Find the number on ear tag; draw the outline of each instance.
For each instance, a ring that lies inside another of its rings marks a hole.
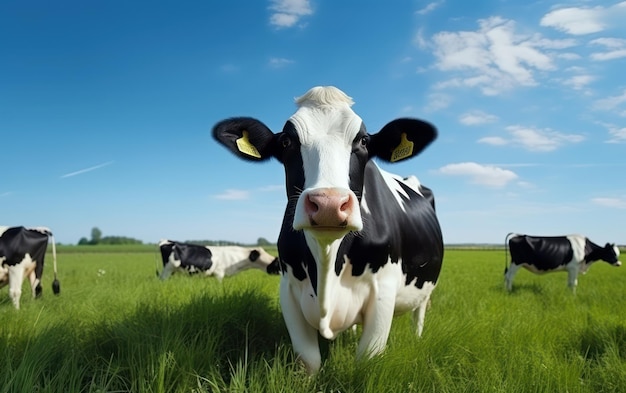
[[[247,131],[243,131],[242,137],[236,140],[237,147],[239,151],[243,153],[257,158],[261,158],[261,155],[254,145],[252,145],[248,138],[249,135]]]
[[[391,162],[395,162],[406,158],[411,156],[413,152],[414,142],[407,140],[407,133],[401,133],[401,139],[400,144],[393,150],[391,158]]]

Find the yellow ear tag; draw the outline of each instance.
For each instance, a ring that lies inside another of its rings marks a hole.
[[[236,140],[237,148],[238,146],[239,151],[243,153],[257,158],[261,158],[261,155],[254,145],[252,145],[248,138],[248,131],[243,131],[242,137]]]
[[[406,158],[411,156],[413,152],[414,142],[407,140],[407,133],[401,133],[401,139],[400,143],[393,151],[391,157],[391,162],[395,162]]]

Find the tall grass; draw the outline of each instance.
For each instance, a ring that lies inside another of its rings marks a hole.
[[[125,250],[103,248],[92,252],[59,252],[60,297],[50,291],[52,272],[49,265],[44,276],[44,298],[31,300],[25,283],[22,310],[14,311],[5,288],[0,294],[0,392],[434,392],[626,392],[626,309],[623,305],[626,270],[599,263],[580,279],[576,296],[567,287],[565,274],[538,276],[522,271],[515,277],[513,293],[503,291],[504,251],[447,250],[439,286],[434,292],[422,339],[415,338],[409,315],[395,318],[386,353],[371,360],[358,362],[354,358],[358,337],[348,331],[332,342],[322,342],[325,363],[318,375],[309,378],[294,359],[278,303],[278,277],[250,270],[220,282],[210,278],[177,276],[161,283],[155,276],[157,249]]]

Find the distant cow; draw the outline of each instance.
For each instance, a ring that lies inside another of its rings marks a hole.
[[[29,277],[33,297],[41,297],[42,290],[41,281],[44,265],[44,259],[48,243],[48,238],[52,237],[52,245],[54,269],[53,291],[56,295],[61,291],[56,275],[56,252],[53,235],[48,228],[41,227],[33,228],[27,228],[21,227],[0,227],[0,288],[9,284],[9,295],[16,309],[20,309],[20,300],[22,289],[22,284],[25,277]]]
[[[507,237],[511,258],[511,264],[505,270],[505,283],[507,290],[511,291],[513,277],[522,266],[533,273],[540,274],[556,271],[568,271],[568,285],[574,292],[577,285],[577,278],[579,273],[585,274],[593,262],[603,260],[614,266],[620,266],[619,255],[619,249],[614,245],[608,243],[603,247],[592,242],[586,237],[579,235],[544,237],[523,235],[510,233]]]
[[[417,335],[421,335],[428,301],[437,282],[443,260],[443,244],[441,230],[435,213],[433,193],[413,176],[405,179],[380,169],[373,159],[377,158],[390,163],[417,156],[436,136],[436,128],[422,120],[404,118],[393,120],[375,134],[368,134],[361,118],[351,109],[353,100],[336,87],[314,87],[296,101],[298,109],[287,121],[280,133],[275,134],[259,120],[247,117],[232,118],[219,122],[213,129],[214,138],[239,157],[254,162],[275,158],[285,166],[287,203],[278,242],[278,252],[283,272],[280,290],[280,301],[283,315],[295,352],[310,372],[316,372],[322,365],[317,333],[330,340],[356,323],[364,326],[356,354],[360,357],[376,355],[385,349],[394,314],[412,311]]]
[[[167,240],[161,240],[159,244],[163,264],[163,268],[159,277],[164,280],[177,271],[184,271],[190,274],[202,273],[208,276],[215,276],[221,281],[224,276],[231,276],[241,271],[253,268],[259,269],[271,274],[278,274],[279,270],[277,259],[260,247],[218,246],[203,246]]]

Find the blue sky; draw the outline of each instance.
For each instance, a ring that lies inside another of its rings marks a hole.
[[[407,162],[380,166],[401,175],[414,174],[435,192],[438,213],[446,243],[474,242],[501,243],[508,232],[551,235],[581,233],[600,243],[626,243],[626,23],[626,2],[577,0],[558,3],[539,1],[323,1],[319,0],[197,1],[6,1],[0,2],[0,166],[0,225],[49,226],[58,242],[75,244],[96,226],[106,235],[127,236],[153,243],[162,238],[181,240],[202,239],[254,242],[260,237],[276,241],[286,201],[282,167],[275,161],[259,164],[241,162],[211,139],[210,130],[218,120],[239,115],[258,117],[277,133],[295,109],[294,99],[315,85],[335,85],[355,99],[354,109],[372,134],[396,117],[418,117],[435,124],[440,137],[420,156]]]

